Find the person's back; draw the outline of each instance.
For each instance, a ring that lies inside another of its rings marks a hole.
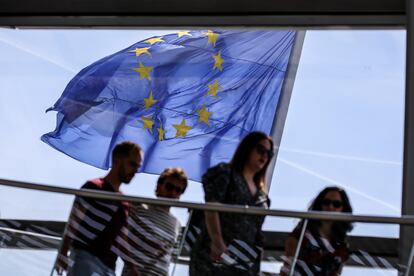
[[[128,202],[104,200],[84,197],[76,197],[73,208],[74,218],[68,225],[67,233],[73,239],[72,248],[76,250],[83,250],[88,252],[92,255],[97,257],[104,264],[114,271],[117,257],[111,250],[112,243],[118,234],[121,228],[126,225],[128,214]],[[101,178],[92,180],[83,185],[81,189],[88,189],[102,191],[115,192],[110,184]]]

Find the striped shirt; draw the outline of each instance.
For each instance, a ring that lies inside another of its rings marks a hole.
[[[306,230],[303,239],[296,265],[294,275],[303,276],[309,276],[320,275],[327,276],[338,275],[344,262],[349,258],[349,250],[347,242],[338,242],[334,243],[323,237],[309,230]],[[281,274],[289,275],[291,260],[287,257],[281,270]],[[300,231],[296,229],[289,235],[299,241]]]
[[[114,270],[117,257],[110,249],[115,239],[118,235],[122,227],[126,225],[128,214],[128,203],[126,202],[96,199],[83,197],[76,197],[72,210],[67,230],[67,235],[73,239],[73,247],[79,249],[85,250],[97,257],[107,266]],[[94,190],[115,192],[111,184],[101,179],[95,179],[88,182],[81,187],[83,189],[90,189]]]
[[[169,267],[174,246],[177,241],[181,226],[178,220],[169,212],[157,207],[138,204],[134,204],[131,208],[128,220],[128,227],[122,230],[122,234],[117,240],[117,246],[113,247],[114,251],[126,260],[135,265],[141,275],[168,275]],[[125,266],[122,275],[125,276],[130,275],[130,270],[128,266]]]

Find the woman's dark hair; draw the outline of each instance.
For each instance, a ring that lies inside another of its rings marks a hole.
[[[309,211],[322,211],[323,201],[327,193],[332,192],[337,192],[340,194],[343,208],[342,213],[352,213],[353,211],[349,198],[346,193],[344,189],[335,186],[331,186],[323,189],[312,202],[309,208]],[[335,221],[332,225],[331,232],[331,240],[335,242],[344,242],[347,234],[349,232],[353,229],[353,225],[349,222],[345,222]],[[321,226],[321,220],[310,220],[308,224],[308,229],[310,232],[318,234],[319,227]],[[296,227],[294,231],[299,231],[302,229],[303,219]]]
[[[240,174],[242,174],[245,166],[249,159],[250,155],[252,151],[259,142],[263,140],[269,140],[271,147],[272,152],[273,150],[273,141],[271,137],[264,133],[255,131],[256,132],[252,132],[245,136],[238,146],[235,152],[231,161],[231,166],[234,170]],[[269,164],[271,160],[270,155],[266,163],[260,171],[256,173],[254,177],[254,181],[259,190],[266,192],[266,182],[265,178],[267,169]]]

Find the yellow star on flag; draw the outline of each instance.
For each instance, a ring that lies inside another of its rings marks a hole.
[[[138,68],[134,68],[132,69],[140,74],[140,80],[147,78],[149,80],[151,80],[150,73],[153,67],[146,67],[140,62],[139,66]]]
[[[151,106],[157,102],[158,101],[153,98],[152,89],[150,92],[150,96],[149,94],[148,98],[144,98],[145,105],[145,109],[147,109]]]
[[[215,97],[217,96],[217,91],[222,88],[218,85],[218,80],[216,79],[213,84],[208,84],[209,89],[206,95],[206,96],[211,95]]]
[[[152,116],[144,117],[146,116],[141,116],[141,118],[143,122],[144,125],[143,126],[144,129],[149,129],[149,130],[152,135],[152,129],[154,122],[152,119]]]
[[[150,43],[152,45],[159,42],[166,42],[161,38],[163,37],[153,37],[155,38],[151,38],[144,41],[144,43]]]
[[[186,35],[189,36],[193,36],[188,32],[190,31],[180,31],[178,32],[177,33],[178,37],[181,37]]]
[[[203,108],[199,110],[197,110],[197,114],[198,112],[200,119],[199,117],[199,122],[203,122],[207,124],[208,126],[209,124],[209,118],[212,114],[212,112],[209,112],[204,105]]]
[[[225,60],[221,58],[221,51],[219,51],[217,55],[212,55],[214,59],[214,63],[213,70],[216,68],[218,68],[221,72],[222,70],[222,64],[224,61]]]
[[[135,56],[140,56],[142,54],[146,54],[150,56],[151,56],[151,53],[149,51],[149,47],[144,47],[146,48],[136,48],[133,50],[129,52],[133,52],[137,55]]]
[[[185,119],[182,119],[181,123],[179,124],[173,124],[173,126],[176,130],[177,131],[175,137],[175,138],[180,136],[184,137],[186,136],[188,131],[192,129],[191,127],[185,124]]]
[[[159,141],[165,140],[164,139],[164,135],[166,131],[163,129],[162,125],[162,123],[158,129],[157,127],[158,133],[158,137]]]
[[[212,43],[215,47],[216,45],[216,41],[219,36],[219,34],[218,33],[214,33],[214,32],[210,30],[206,31],[208,32],[202,33],[208,37],[208,40],[207,44]]]

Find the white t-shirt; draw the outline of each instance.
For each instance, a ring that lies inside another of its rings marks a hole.
[[[128,221],[127,233],[124,228],[124,234],[128,235],[128,240],[124,247],[130,251],[128,255],[134,260],[141,275],[158,275],[167,276],[169,271],[169,267],[174,247],[181,229],[180,222],[170,213],[156,206],[151,206],[140,204],[131,205]],[[122,276],[128,276],[130,272],[128,266],[124,266]]]

